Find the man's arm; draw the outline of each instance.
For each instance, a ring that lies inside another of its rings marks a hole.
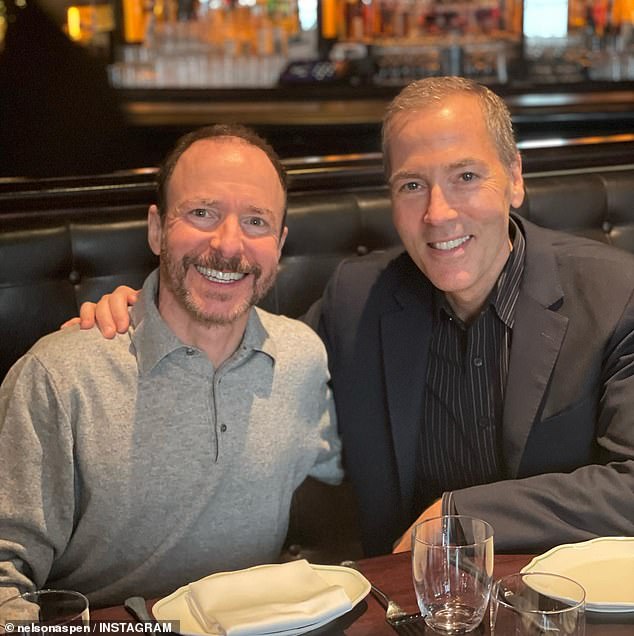
[[[600,369],[586,369],[588,379],[595,374],[600,385],[594,436],[595,455],[592,462],[566,473],[558,472],[544,473],[520,479],[511,479],[462,489],[444,495],[443,512],[481,517],[494,525],[496,549],[507,551],[536,551],[562,543],[583,541],[600,536],[630,535],[634,533],[634,426],[632,422],[632,409],[634,405],[634,302],[630,298],[605,349]],[[408,534],[398,548],[408,549]],[[561,438],[561,453],[565,453],[565,439]],[[545,423],[557,428],[558,421]],[[558,449],[548,448],[551,454]]]
[[[412,532],[413,528],[421,522],[443,515],[442,504],[442,500],[438,499],[423,512],[406,531],[394,544],[393,553],[398,553],[411,550]]]
[[[324,382],[319,390],[322,397],[320,411],[319,428],[321,448],[314,465],[308,475],[330,485],[337,485],[342,482],[344,475],[342,465],[342,455],[341,442],[338,435],[334,402],[331,390],[326,381],[329,377],[325,354],[322,362]]]
[[[0,521],[0,601],[23,591],[42,588],[47,580],[55,556],[64,550],[71,533],[74,514],[74,470],[72,433],[65,411],[57,397],[55,387],[35,357],[28,353],[14,365],[0,388]]]
[[[80,317],[71,318],[61,326],[62,329],[79,323],[81,329],[90,329],[96,325],[105,338],[112,339],[118,333],[125,333],[129,327],[130,321],[128,307],[136,303],[140,290],[135,290],[127,286],[119,286],[110,294],[103,295],[97,303],[89,302],[82,303],[80,310]]]
[[[596,454],[595,462],[568,473],[552,473],[469,488],[453,492],[453,502],[458,513],[479,515],[494,524],[496,547],[505,550],[528,549],[590,539],[597,536],[631,535],[634,531],[634,427],[632,420],[634,401],[634,300],[630,298],[610,340],[606,345],[600,375],[599,402],[594,430]],[[587,369],[589,378],[593,370]]]
[[[360,546],[356,502],[349,483],[342,483],[341,444],[337,431],[333,396],[328,382],[329,376],[323,344],[319,343],[320,355],[317,364],[318,368],[319,386],[309,389],[311,395],[318,398],[316,403],[319,422],[320,450],[308,477],[296,490],[293,496],[287,544],[291,549],[290,558],[300,557],[315,561],[337,562],[343,559],[360,557],[362,553]]]
[[[634,531],[634,426],[632,422],[632,410],[634,406],[634,304],[630,301],[607,348],[601,372],[601,388],[595,432],[595,443],[598,450],[596,462],[567,473],[545,473],[521,479],[509,480],[457,490],[450,494],[449,499],[453,513],[480,517],[491,523],[495,531],[496,549],[507,551],[535,551],[562,543],[583,541],[599,536],[633,535]]]
[[[592,465],[581,468],[569,474],[546,474],[520,480],[498,482],[487,486],[479,486],[455,492],[454,496],[457,513],[483,517],[494,526],[496,549],[507,551],[535,551],[563,543],[583,541],[600,536],[631,535],[634,530],[634,461],[616,462],[607,466]]]
[[[569,474],[551,473],[523,479],[501,481],[451,492],[452,510],[442,510],[439,500],[422,513],[395,545],[394,553],[411,549],[411,528],[422,520],[445,513],[471,516],[484,519],[494,527],[496,549],[507,552],[533,552],[549,548],[559,544],[583,541],[600,536],[630,536],[634,531],[634,460],[614,462],[606,466],[598,465],[585,466]]]

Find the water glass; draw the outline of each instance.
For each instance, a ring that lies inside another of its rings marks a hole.
[[[460,634],[472,631],[481,623],[488,603],[491,589],[494,559],[493,530],[491,525],[482,520],[466,516],[456,515],[439,517],[424,521],[414,527],[412,531],[412,573],[418,604],[428,626],[437,631],[446,634]]]
[[[89,601],[83,594],[74,591],[45,589],[21,594],[8,599],[0,605],[0,632],[18,632],[17,625],[31,623],[60,626],[65,625],[89,625]]]
[[[493,587],[490,608],[491,632],[500,636],[545,636],[549,635],[566,636],[583,636],[585,632],[585,591],[581,585],[566,577],[554,574],[536,573],[513,574],[496,581]]]

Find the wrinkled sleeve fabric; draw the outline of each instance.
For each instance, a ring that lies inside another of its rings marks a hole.
[[[337,433],[336,418],[332,393],[329,387],[325,386],[323,390],[324,400],[323,410],[319,425],[320,435],[320,449],[315,463],[309,474],[320,481],[333,485],[341,484],[344,476],[341,457],[341,443]]]
[[[27,354],[12,367],[0,388],[0,500],[0,601],[21,592],[42,587],[48,578],[54,560],[65,548],[72,531],[75,505],[74,488],[73,436],[67,409],[60,398],[54,381],[33,354]]]
[[[318,421],[319,438],[318,443],[319,449],[315,463],[309,474],[320,481],[333,485],[341,484],[343,477],[341,442],[338,433],[334,399],[331,387],[326,350],[322,342],[313,336],[316,351],[312,357],[313,371],[308,391],[311,395],[310,401],[314,401],[315,417]]]

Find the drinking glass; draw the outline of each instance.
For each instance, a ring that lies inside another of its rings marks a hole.
[[[494,557],[493,532],[491,525],[482,520],[461,515],[439,517],[424,521],[414,527],[412,531],[412,573],[418,604],[428,626],[437,631],[447,634],[460,634],[472,631],[481,623],[485,613],[491,590]]]
[[[557,634],[557,636],[583,636],[585,632],[585,591],[581,585],[569,578],[555,574],[534,572],[513,574],[496,581],[492,591],[490,609],[491,632],[500,636],[537,636]]]
[[[0,605],[0,633],[18,632],[17,625],[23,624],[34,623],[59,626],[72,624],[81,625],[89,625],[89,601],[83,594],[74,591],[45,589],[21,594],[8,599]]]

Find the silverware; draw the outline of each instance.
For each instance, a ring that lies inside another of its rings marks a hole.
[[[134,596],[125,599],[124,606],[128,611],[137,621],[145,623],[155,623],[154,619],[147,610],[146,600],[141,596]]]
[[[138,621],[144,623],[151,623],[153,626],[148,633],[153,634],[161,633],[159,629],[159,625],[151,615],[147,609],[146,601],[144,597],[140,596],[134,596],[125,599],[124,606],[133,617]]]
[[[372,594],[386,611],[385,620],[392,627],[400,634],[406,636],[424,633],[424,625],[420,612],[408,613],[404,610],[384,592],[370,582]],[[348,567],[360,571],[356,562],[352,561],[343,561],[339,564],[344,567]]]

